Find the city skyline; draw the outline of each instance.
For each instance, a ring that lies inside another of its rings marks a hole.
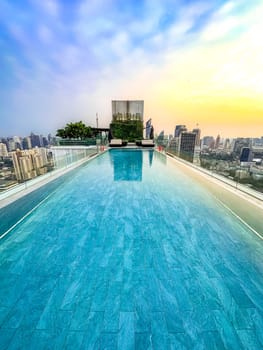
[[[76,1],[48,0],[41,2],[29,0],[22,3],[2,0],[0,4],[0,46],[2,54],[0,58],[1,74],[0,83],[0,136],[29,135],[32,130],[44,134],[51,133],[71,122],[82,120],[87,125],[96,126],[96,116],[98,112],[99,126],[108,127],[111,119],[111,100],[143,99],[145,103],[144,122],[151,117],[156,133],[164,129],[166,134],[172,133],[176,124],[185,124],[192,130],[198,124],[203,136],[208,135],[227,137],[261,137],[263,133],[263,46],[260,39],[262,29],[263,5],[261,1],[188,1],[155,0],[138,2],[130,1]]]

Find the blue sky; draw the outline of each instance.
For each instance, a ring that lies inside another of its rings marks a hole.
[[[236,101],[244,96],[252,106],[251,96],[257,94],[259,100],[262,96],[262,85],[254,72],[261,69],[259,60],[243,56],[247,39],[248,50],[255,50],[254,54],[261,56],[263,49],[260,43],[252,45],[250,39],[261,31],[262,2],[255,0],[212,1],[152,0],[145,1],[83,0],[23,0],[0,0],[0,106],[0,136],[29,134],[31,130],[42,133],[53,132],[70,121],[83,120],[86,124],[95,126],[96,113],[98,113],[100,126],[107,126],[111,118],[111,99],[145,99],[145,119],[151,117],[158,130],[164,129],[168,132],[172,132],[174,125],[182,123],[193,125],[201,119],[205,106],[199,101],[210,100],[221,94],[224,89],[230,89]],[[214,127],[220,127],[220,113],[215,113],[201,121],[201,127],[208,132]],[[237,60],[240,70],[245,68],[245,76],[240,80],[235,71],[234,64]],[[231,72],[231,78],[225,79],[225,71]],[[230,125],[221,132],[232,131]],[[226,117],[226,111],[222,111],[221,119]],[[255,112],[248,110],[248,117]],[[241,110],[242,120],[246,117]],[[205,91],[205,86],[210,87]]]

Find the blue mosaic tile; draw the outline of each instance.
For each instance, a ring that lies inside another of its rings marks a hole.
[[[263,345],[263,279],[262,275],[263,259],[262,242],[215,201],[212,196],[168,161],[164,162],[155,154],[150,168],[147,151],[138,157],[138,151],[130,151],[128,164],[141,164],[138,169],[140,177],[124,179],[128,171],[113,163],[126,155],[125,151],[113,150],[117,158],[106,153],[72,174],[56,192],[0,242],[0,341],[2,349],[165,349],[260,349]]]

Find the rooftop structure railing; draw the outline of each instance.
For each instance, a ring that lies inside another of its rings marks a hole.
[[[163,143],[161,146],[164,152],[197,169],[202,172],[223,182],[229,185],[262,201],[263,201],[263,167],[260,168],[258,167],[253,168],[253,163],[248,166],[242,164],[237,160],[227,160],[221,161],[216,158],[211,158],[208,164],[202,161],[202,156],[200,152],[195,152],[187,158],[187,154],[185,157],[179,156],[179,152],[174,148],[169,146],[168,144],[163,147]],[[191,161],[187,161],[188,158]]]
[[[57,177],[84,163],[91,157],[97,154],[103,150],[101,146],[98,145],[94,146],[78,146],[56,146],[49,148],[52,155],[53,167],[50,171],[42,175],[37,176],[33,178],[24,180],[23,179],[15,185],[10,188],[0,192],[0,208],[1,206],[1,201],[14,195],[22,191],[36,188],[47,182],[51,181]]]

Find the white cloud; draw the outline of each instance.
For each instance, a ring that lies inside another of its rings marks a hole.
[[[166,34],[166,38],[171,40],[176,39],[182,39],[182,35],[183,36],[191,29],[194,24],[194,20],[190,18],[181,20],[176,23],[170,28]]]
[[[237,2],[235,1],[229,1],[222,5],[222,6],[218,11],[218,15],[226,15],[231,13],[237,6]]]
[[[205,13],[213,7],[212,0],[211,2],[205,1],[198,1],[193,4],[185,5],[180,9],[179,13],[181,18],[185,17],[193,19],[193,18],[197,18]]]
[[[235,17],[232,16],[224,19],[221,18],[211,23],[206,27],[201,36],[201,40],[202,39],[206,41],[211,41],[225,38],[232,30],[236,28],[241,24],[239,19]]]
[[[241,32],[248,28],[256,22],[259,15],[262,16],[262,5],[257,5],[254,7],[248,8],[246,11],[241,7],[246,5],[246,2],[233,0],[225,3],[211,16],[208,23],[204,29],[200,34],[200,40],[206,42],[210,42],[223,39],[228,39],[234,31],[238,30]]]

